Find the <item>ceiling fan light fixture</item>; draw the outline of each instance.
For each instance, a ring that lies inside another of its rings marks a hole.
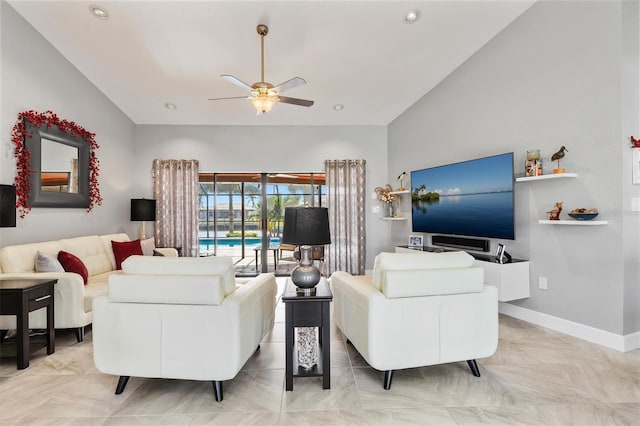
[[[406,13],[404,19],[406,24],[407,23],[414,23],[419,19],[421,14],[419,10],[415,9]]]
[[[251,102],[256,109],[258,114],[259,115],[263,114],[272,110],[274,104],[277,100],[277,97],[261,96],[251,98]]]

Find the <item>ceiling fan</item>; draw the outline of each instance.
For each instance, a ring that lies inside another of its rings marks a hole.
[[[264,76],[264,38],[268,33],[268,29],[267,25],[259,24],[256,29],[261,38],[261,81],[255,83],[250,85],[232,75],[221,75],[222,78],[230,82],[250,91],[250,95],[246,96],[214,98],[208,100],[245,99],[250,100],[256,109],[259,116],[271,110],[275,102],[279,102],[308,107],[313,105],[315,101],[281,96],[280,93],[293,88],[307,83],[303,78],[295,77],[280,84],[275,86],[265,81]]]

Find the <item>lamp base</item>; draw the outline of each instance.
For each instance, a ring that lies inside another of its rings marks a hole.
[[[304,290],[306,295],[306,290],[310,294],[311,290],[317,285],[321,278],[321,274],[318,268],[313,263],[311,259],[311,253],[312,247],[307,245],[300,246],[301,259],[299,265],[294,268],[291,273],[291,281],[299,288]]]
[[[146,228],[145,221],[141,221],[139,232],[139,237],[140,241],[146,240],[147,239],[146,232]]]

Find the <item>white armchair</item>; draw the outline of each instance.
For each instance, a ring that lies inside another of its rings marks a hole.
[[[334,295],[334,320],[341,331],[368,363],[374,368],[385,372],[383,385],[386,390],[390,389],[393,374],[393,370],[453,362],[467,361],[474,375],[481,376],[475,359],[491,356],[497,348],[498,336],[498,315],[497,288],[484,284],[484,270],[473,266],[474,258],[465,252],[430,253],[426,252],[411,253],[380,253],[375,260],[373,276],[353,276],[345,272],[336,272],[330,277]]]
[[[115,394],[122,394],[130,376],[213,381],[216,400],[222,401],[222,381],[234,378],[251,355],[255,352],[264,336],[273,328],[277,288],[274,275],[263,274],[242,284],[236,284],[232,260],[226,257],[188,258],[172,258],[133,256],[123,262],[123,274],[109,277],[109,294],[96,298],[93,304],[93,333],[94,361],[98,371],[120,376]]]

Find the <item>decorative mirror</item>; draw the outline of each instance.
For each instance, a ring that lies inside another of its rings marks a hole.
[[[30,152],[29,166],[31,171],[28,204],[32,207],[58,207],[89,208],[89,169],[90,145],[85,139],[63,131],[57,126],[35,125],[28,120],[24,120],[25,131],[32,137],[25,138],[25,146]]]

